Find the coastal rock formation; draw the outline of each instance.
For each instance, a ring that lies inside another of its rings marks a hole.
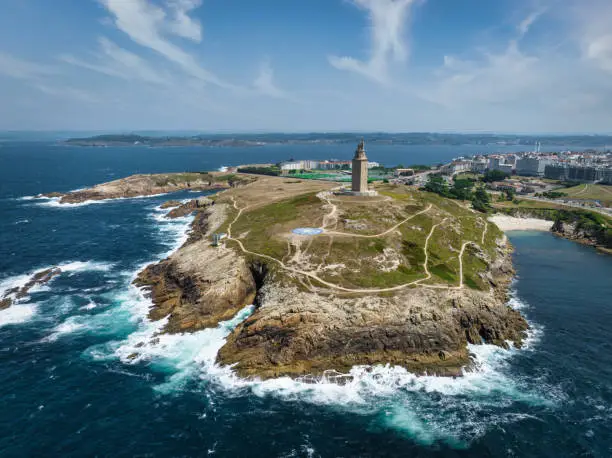
[[[170,200],[160,205],[161,210],[162,209],[167,209],[174,208],[178,207],[182,205],[180,201],[174,200]]]
[[[246,305],[252,303],[256,290],[255,281],[245,260],[232,250],[222,246],[218,247],[211,246],[208,235],[216,230],[225,217],[226,208],[220,204],[197,213],[188,242],[182,248],[163,261],[149,266],[140,273],[134,283],[138,286],[146,287],[150,291],[153,303],[149,316],[153,321],[168,317],[168,322],[165,328],[167,332],[194,331],[209,327],[215,327],[219,322],[230,318]]]
[[[508,286],[513,275],[508,242],[499,230],[472,211],[438,196],[388,184],[378,185],[379,200],[342,199],[330,193],[334,183],[257,176],[245,186],[235,187],[244,182],[234,178],[229,189],[210,199],[168,204],[170,218],[195,213],[187,242],[171,256],[142,270],[134,283],[148,291],[153,302],[148,316],[152,320],[166,320],[162,332],[179,333],[214,327],[233,316],[246,305],[255,304],[255,312],[229,335],[218,355],[218,363],[232,366],[240,376],[261,377],[316,375],[329,370],[348,372],[353,365],[390,364],[402,366],[413,372],[457,375],[471,362],[467,344],[491,343],[506,348],[510,342],[520,346],[528,326],[521,314],[506,305]],[[295,235],[295,227],[322,227],[318,237]],[[341,221],[364,221],[368,230],[348,226]],[[218,247],[210,243],[214,234],[227,234]],[[154,188],[139,188],[140,194]]]
[[[205,197],[200,198],[191,200],[182,204],[178,201],[170,201],[162,204],[161,208],[172,208],[172,210],[165,216],[168,218],[177,218],[186,216],[191,214],[197,210],[205,208],[213,204],[213,201]],[[170,203],[172,203],[171,207],[166,206]],[[177,205],[173,205],[176,202]]]
[[[2,297],[0,297],[0,310],[8,308],[15,302],[25,297],[34,286],[42,285],[48,282],[53,278],[61,273],[61,269],[58,267],[53,267],[37,272],[28,280],[26,284],[20,287],[11,288],[3,293]]]
[[[493,286],[490,291],[439,289],[418,287],[389,297],[381,296],[344,297],[340,295],[316,295],[283,285],[270,273],[258,295],[259,306],[255,313],[235,329],[218,355],[218,363],[235,365],[234,370],[241,376],[267,378],[282,376],[318,375],[330,369],[346,373],[353,365],[389,364],[402,366],[412,372],[445,375],[459,375],[470,360],[466,344],[488,343],[506,347],[508,340],[520,347],[528,325],[520,313],[507,306],[506,290],[513,273],[508,254],[491,266],[490,277]]]
[[[204,173],[183,173],[135,175],[94,186],[90,188],[64,193],[51,192],[39,197],[58,198],[60,203],[68,204],[81,203],[86,201],[149,196],[187,190],[201,191],[206,190],[221,190],[246,184],[254,180],[254,178],[209,172]]]

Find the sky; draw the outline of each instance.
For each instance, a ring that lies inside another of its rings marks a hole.
[[[335,132],[339,131],[438,132],[612,133],[612,1],[606,0],[0,0],[0,130],[85,130],[89,131],[188,130],[207,132]]]

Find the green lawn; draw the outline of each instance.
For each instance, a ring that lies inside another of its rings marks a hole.
[[[560,192],[563,192],[573,199],[596,200],[600,201],[603,205],[608,207],[612,206],[612,185],[588,184],[582,184],[571,188],[559,189]]]

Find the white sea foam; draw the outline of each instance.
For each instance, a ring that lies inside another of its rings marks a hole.
[[[124,341],[115,343],[109,350],[126,365],[146,362],[169,370],[173,373],[157,389],[163,392],[172,392],[181,389],[196,377],[225,394],[241,396],[248,392],[260,397],[273,396],[287,401],[312,403],[362,414],[378,415],[387,427],[402,431],[421,443],[428,444],[439,441],[458,446],[481,436],[493,425],[501,425],[520,420],[521,414],[505,411],[517,403],[550,406],[563,399],[563,393],[544,379],[533,380],[513,374],[509,367],[510,360],[517,355],[533,349],[542,333],[541,328],[533,325],[522,349],[511,348],[507,350],[493,345],[468,345],[469,350],[473,357],[473,366],[460,377],[417,376],[398,366],[354,366],[347,375],[330,371],[320,377],[306,377],[299,379],[284,377],[264,381],[240,379],[229,367],[216,364],[216,356],[232,329],[249,316],[254,308],[248,306],[229,321],[220,323],[218,327],[187,334],[159,334],[166,321],[151,322],[142,319],[142,325]],[[150,303],[144,298],[141,307],[147,310]]]
[[[102,271],[106,272],[111,270],[114,266],[114,264],[110,263],[94,261],[70,261],[57,265],[63,272],[71,273],[87,271]]]
[[[92,300],[89,300],[91,301],[87,304],[83,306],[79,307],[79,310],[92,310],[96,308],[97,308],[97,304]]]
[[[28,219],[21,219],[23,220],[19,220],[14,223],[14,225],[26,224],[30,222]]]
[[[0,280],[0,298],[9,290],[23,287],[29,280],[33,274],[23,274],[19,275],[13,276]]]
[[[37,310],[36,305],[30,304],[15,304],[8,308],[0,311],[0,327],[11,324],[19,324],[24,323],[28,321],[36,314]]]
[[[158,193],[160,194],[155,194],[144,196],[124,197],[110,198],[98,200],[88,200],[76,203],[60,203],[60,197],[37,197],[27,196],[20,199],[24,200],[41,200],[41,202],[37,202],[35,205],[47,207],[67,209],[107,203],[119,201],[139,199],[147,199],[167,195],[170,193]]]
[[[78,316],[69,317],[69,318],[54,328],[52,334],[45,338],[44,341],[53,342],[57,340],[61,337],[65,335],[72,334],[81,331],[83,331],[86,327],[85,323],[82,322],[82,317]]]

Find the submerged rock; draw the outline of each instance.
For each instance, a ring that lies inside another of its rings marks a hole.
[[[44,284],[48,282],[63,271],[58,267],[52,267],[47,269],[37,272],[29,279],[24,286],[12,288],[5,292],[0,300],[0,310],[8,308],[15,302],[27,296],[30,290],[35,286]]]

